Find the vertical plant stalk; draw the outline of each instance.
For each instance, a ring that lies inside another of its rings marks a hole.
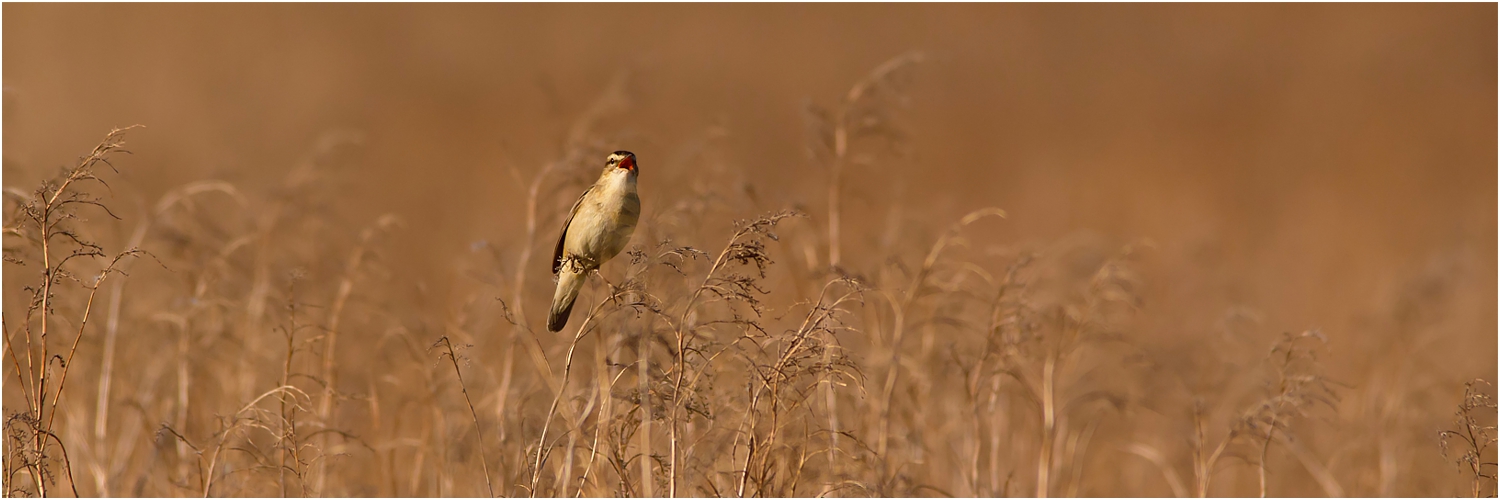
[[[822,383],[826,410],[828,414],[828,420],[829,448],[826,453],[832,480],[842,476],[841,462],[837,461],[837,455],[840,448],[840,432],[837,397],[834,387],[834,379],[826,378]],[[832,348],[824,348],[822,363],[826,366],[833,366]],[[834,483],[826,482],[821,493],[825,494],[832,490]],[[833,342],[829,341],[825,345],[833,345]],[[829,334],[830,340],[833,336]]]
[[[71,463],[66,456],[66,452],[61,440],[52,431],[57,412],[57,406],[61,399],[65,385],[66,378],[89,319],[96,296],[100,287],[106,278],[115,271],[115,267],[123,257],[136,255],[139,251],[131,250],[117,256],[97,277],[94,284],[90,288],[89,296],[75,337],[69,349],[58,378],[57,391],[52,400],[50,411],[47,416],[46,423],[40,430],[38,434],[43,440],[41,445],[45,446],[45,437],[50,436],[56,440],[60,449],[64,454],[64,466],[74,497],[78,496],[76,486],[71,469]],[[45,496],[43,486],[45,482],[40,476],[36,476],[38,480],[39,493]],[[38,404],[38,417],[40,417],[41,404]]]
[[[96,395],[93,436],[95,455],[107,460],[109,456],[106,440],[116,343],[124,286],[128,276],[123,276],[112,283],[108,308],[98,387]],[[96,466],[95,482],[98,494],[102,497],[112,497],[109,483],[112,467]],[[128,247],[138,247],[143,241],[151,220],[147,218],[138,223],[132,234]]]
[[[1069,459],[1071,476],[1067,492],[1067,497],[1076,498],[1081,488],[1083,473],[1084,458],[1090,441],[1099,424],[1099,420],[1091,420],[1087,425],[1086,429],[1080,433],[1074,433],[1070,439],[1069,454]]]
[[[922,61],[925,57],[921,52],[909,52],[884,62],[849,89],[838,109],[833,121],[833,158],[830,165],[828,191],[829,215],[828,233],[829,241],[829,266],[836,269],[841,263],[841,204],[840,195],[842,172],[847,162],[848,145],[850,138],[850,116],[863,97],[874,87],[882,82],[893,73],[902,67]]]
[[[1219,444],[1207,457],[1203,457],[1204,434],[1202,408],[1194,408],[1194,421],[1196,438],[1194,442],[1194,464],[1197,496],[1204,499],[1208,496],[1212,478],[1218,460],[1231,442],[1232,436],[1226,436]]]
[[[607,297],[596,304],[579,327],[570,345],[566,356],[561,387],[556,393],[545,418],[541,436],[538,441],[536,457],[532,469],[532,476],[530,484],[531,496],[535,496],[540,474],[543,456],[547,454],[546,439],[554,416],[570,379],[574,355],[579,342],[591,331],[590,327],[597,316],[604,306],[624,295],[624,289],[616,289]]]
[[[830,167],[828,191],[829,214],[828,225],[829,249],[829,268],[835,268],[841,264],[841,206],[840,193],[842,172],[847,148],[846,110],[841,109],[837,118],[834,134],[834,158]]]
[[[1267,432],[1260,451],[1260,458],[1257,466],[1259,490],[1259,495],[1262,499],[1266,497],[1266,464],[1269,448],[1274,438],[1280,410],[1280,404],[1278,401],[1277,410],[1272,412],[1271,419],[1268,425]]]
[[[641,496],[647,498],[654,497],[654,481],[652,475],[651,460],[652,441],[651,435],[653,416],[649,378],[650,346],[648,335],[644,332],[639,336],[638,357],[638,386],[640,405],[642,416],[639,426],[640,442],[640,456]]]
[[[590,455],[583,474],[579,481],[575,497],[581,497],[585,486],[590,478],[590,474],[597,459],[601,433],[611,418],[612,404],[613,399],[611,395],[614,382],[626,373],[623,369],[613,379],[609,378],[606,354],[608,350],[604,336],[595,336],[597,346],[595,351],[596,361],[596,392],[595,396],[600,406],[599,413],[596,418],[595,430],[592,444],[590,448]],[[597,486],[597,477],[594,485]]]
[[[496,405],[496,414],[502,423],[507,411],[514,366],[515,347],[519,344],[520,332],[527,324],[525,313],[524,298],[525,284],[536,238],[538,225],[537,210],[539,193],[544,180],[562,162],[549,162],[532,180],[529,186],[526,207],[526,234],[520,254],[517,258],[512,288],[512,297],[509,305],[502,303],[511,326],[507,333],[505,354],[502,363],[502,372],[499,393]],[[504,438],[502,429],[502,442]]]
[[[98,388],[96,395],[93,436],[95,456],[107,459],[110,455],[106,438],[109,416],[117,338],[125,284],[128,280],[129,261],[120,266],[121,276],[113,281],[110,290]],[[224,192],[243,205],[238,192],[228,183],[213,181],[191,183],[164,195],[152,212],[143,218],[136,226],[125,248],[140,248],[151,227],[171,208],[197,194],[214,191]],[[116,467],[112,460],[107,466],[96,465],[95,484],[101,497],[111,497],[109,478]]]
[[[554,161],[547,164],[533,179],[529,187],[526,208],[526,234],[520,255],[517,257],[516,272],[514,279],[512,301],[516,310],[516,321],[521,324],[526,324],[525,309],[523,305],[524,285],[529,268],[528,264],[532,255],[535,244],[538,224],[537,215],[537,208],[540,189],[546,177],[561,164],[561,161]]]
[[[99,272],[92,284],[84,284],[83,288],[89,290],[88,300],[79,322],[77,333],[66,353],[54,352],[49,342],[50,324],[55,313],[53,309],[54,286],[66,278],[83,284],[66,266],[75,258],[96,259],[106,256],[100,246],[84,240],[66,222],[79,219],[77,214],[67,209],[77,205],[91,205],[118,219],[102,202],[72,188],[82,182],[93,181],[108,187],[93,171],[100,163],[114,168],[107,157],[115,152],[124,153],[122,133],[134,127],[114,129],[86,155],[54,181],[45,181],[18,210],[17,217],[25,220],[5,228],[5,233],[27,239],[29,230],[34,229],[33,240],[40,248],[43,267],[40,287],[29,289],[32,293],[23,326],[27,363],[23,374],[8,332],[6,346],[10,349],[18,380],[25,389],[30,381],[27,397],[28,411],[24,418],[32,433],[27,444],[30,449],[20,452],[32,454],[36,460],[26,460],[24,466],[41,496],[49,494],[45,469],[47,438],[55,439],[63,455],[62,460],[73,494],[78,495],[64,445],[52,430],[68,373],[90,316],[99,288],[124,257],[138,255],[140,250],[131,249],[118,255]],[[74,250],[54,261],[53,238],[59,238],[74,245]],[[48,407],[48,391],[51,383],[48,366],[58,360],[56,391]],[[31,325],[34,318],[39,322],[39,335],[34,343]],[[39,365],[36,354],[41,356]]]
[[[891,405],[899,369],[900,357],[900,344],[904,333],[905,315],[906,307],[910,301],[903,299],[898,301],[888,290],[881,290],[881,295],[885,297],[892,308],[892,333],[890,346],[891,352],[890,359],[887,363],[887,372],[881,391],[878,436],[876,443],[876,453],[880,456],[886,456],[888,449],[888,444],[890,431]],[[912,295],[910,288],[906,296]]]
[[[322,374],[324,381],[324,392],[317,408],[317,416],[326,430],[332,428],[333,407],[337,394],[337,379],[336,350],[342,313],[352,292],[355,275],[367,252],[371,241],[378,230],[394,224],[396,219],[394,215],[386,214],[377,219],[374,225],[363,229],[360,235],[360,241],[346,263],[345,269],[329,313],[322,363]],[[327,466],[328,460],[319,460],[315,475],[317,477],[314,489],[321,497],[325,491]],[[322,433],[321,446],[326,450],[329,437],[327,433]]]
[[[189,368],[190,336],[191,332],[188,318],[178,318],[175,325],[178,335],[176,363],[177,403],[175,420],[177,426],[181,428],[182,432],[191,432],[187,428],[188,410],[190,402],[190,390],[191,381]],[[179,454],[186,455],[186,450],[179,442]]]
[[[50,228],[51,208],[57,198],[72,180],[71,176],[43,206],[41,230],[42,235],[43,275],[44,281],[41,301],[40,341],[44,363],[50,363],[49,349],[47,343],[49,317],[51,309],[50,304],[52,283],[56,280],[51,264],[49,243],[51,238]],[[38,392],[35,400],[38,404],[35,413],[36,418],[41,418],[42,406],[46,400],[47,372],[44,364],[40,369],[38,380],[40,384],[32,384]],[[47,498],[46,482],[41,470],[40,458],[33,467],[32,475],[37,485],[39,497]],[[35,433],[35,448],[40,456],[45,446],[44,434]],[[35,364],[30,359],[32,349],[28,348],[28,361],[35,368]]]
[[[280,432],[278,438],[278,478],[281,497],[285,498],[287,494],[286,474],[287,442],[291,441],[291,447],[296,448],[295,437],[294,415],[288,415],[287,401],[284,395],[280,398]],[[285,356],[282,375],[279,385],[285,387],[290,386],[291,367],[293,358],[295,354],[295,335],[297,331],[295,296],[288,304],[290,326],[287,331],[286,340]]]
[[[247,326],[247,341],[254,342],[245,349],[253,351],[258,347],[261,329],[266,312],[266,304],[269,299],[272,285],[270,268],[272,259],[271,251],[274,232],[284,205],[284,201],[275,203],[258,218],[252,283],[247,298],[245,307]],[[240,371],[251,372],[249,357],[240,357]]]
[[[456,354],[449,338],[446,335],[440,338],[439,342],[447,351],[446,356],[451,362],[460,385],[461,391],[467,406],[471,413],[471,416],[479,443],[482,469],[484,473],[487,489],[491,498],[495,497],[492,478],[487,465],[487,457],[482,430],[476,411],[468,394],[466,386],[462,378],[461,371],[457,363]]]
[[[999,419],[1004,417],[994,409],[999,395],[998,385],[1000,374],[986,372],[986,365],[992,355],[996,355],[999,341],[994,337],[1001,335],[1005,311],[1005,302],[1007,295],[1017,284],[1019,272],[1030,263],[1030,256],[1024,254],[1010,265],[997,288],[984,332],[986,345],[974,367],[967,373],[965,387],[972,413],[973,453],[970,462],[969,479],[971,496],[996,496],[995,489],[999,482],[999,469],[1000,429],[1006,428],[1003,422],[993,422],[985,417],[985,388],[981,385],[987,377],[997,385],[988,394],[988,411]],[[986,488],[981,487],[980,458],[984,453],[985,443],[983,436],[987,426],[989,430],[989,480]]]
[[[924,259],[921,267],[914,276],[899,300],[887,290],[882,290],[881,294],[892,307],[893,315],[891,349],[891,355],[882,391],[880,420],[876,451],[880,455],[885,456],[887,449],[891,415],[890,411],[900,367],[900,347],[904,336],[906,314],[919,296],[927,280],[943,251],[964,227],[987,216],[1005,218],[1006,214],[1002,209],[990,207],[969,212],[938,238]]]
[[[90,293],[84,309],[77,333],[69,349],[67,357],[63,364],[64,368],[59,375],[58,388],[53,400],[44,430],[50,434],[57,414],[57,406],[60,401],[62,393],[66,386],[64,385],[68,372],[67,368],[71,365],[91,314],[93,305],[99,288],[110,274],[116,272],[115,267],[123,258],[136,255],[140,251],[132,250],[119,255],[97,276],[95,284],[90,287]]]
[[[266,398],[273,395],[278,395],[284,403],[286,397],[292,398],[293,403],[290,409],[294,412],[299,406],[299,398],[310,401],[310,397],[294,386],[282,385],[261,394],[234,413],[228,428],[217,434],[218,440],[204,470],[201,459],[203,452],[199,447],[194,446],[180,433],[168,426],[163,425],[162,430],[169,432],[195,451],[200,459],[200,474],[203,498],[210,497],[217,476],[213,473],[219,466],[220,455],[231,437],[238,431],[246,426],[266,428],[267,424],[256,419],[257,412],[251,412]],[[299,463],[294,457],[293,465]],[[248,417],[244,416],[250,412]]]
[[[1036,497],[1041,498],[1047,498],[1050,485],[1050,473],[1052,462],[1052,455],[1055,439],[1056,411],[1055,407],[1054,380],[1057,360],[1055,354],[1050,354],[1046,360],[1043,367],[1041,394],[1042,398],[1042,433],[1039,451],[1037,478]]]
[[[774,362],[763,371],[756,367],[758,385],[752,385],[749,409],[743,432],[749,435],[747,454],[744,469],[738,488],[738,496],[745,496],[746,485],[754,472],[757,489],[755,495],[795,496],[782,492],[767,492],[767,482],[772,475],[771,468],[776,465],[769,460],[770,454],[774,451],[781,424],[780,418],[783,383],[789,381],[786,371],[795,361],[796,356],[802,352],[814,332],[827,328],[828,323],[846,302],[857,300],[862,291],[856,286],[851,286],[841,295],[829,302],[831,287],[838,282],[848,286],[854,284],[844,279],[835,279],[825,284],[818,296],[817,302],[810,308],[801,325],[791,333],[791,337]],[[766,398],[770,420],[767,436],[762,442],[755,430],[763,417],[758,404]],[[758,472],[756,461],[759,457]]]
[[[718,272],[732,259],[742,261],[754,258],[744,254],[747,250],[741,241],[748,236],[765,231],[786,218],[796,216],[796,212],[782,212],[744,224],[730,239],[705,275],[703,280],[690,296],[676,322],[675,334],[676,346],[672,402],[669,420],[669,441],[670,451],[668,473],[669,497],[676,497],[679,444],[678,422],[684,399],[682,392],[686,369],[687,337],[694,332],[687,327],[688,317],[705,291],[721,289],[717,285],[711,284]]]

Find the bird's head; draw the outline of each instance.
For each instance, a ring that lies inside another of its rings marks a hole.
[[[606,173],[626,174],[633,176],[638,173],[636,159],[635,155],[628,151],[617,151],[608,155],[606,169]]]

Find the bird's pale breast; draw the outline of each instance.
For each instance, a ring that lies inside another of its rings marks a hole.
[[[569,255],[583,258],[594,263],[601,263],[610,259],[619,253],[628,242],[639,217],[640,205],[632,182],[614,182],[598,186],[580,206],[567,230],[564,252]]]

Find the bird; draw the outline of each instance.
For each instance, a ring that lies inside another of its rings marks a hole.
[[[638,169],[635,155],[628,151],[617,151],[608,155],[605,167],[597,181],[582,194],[572,207],[559,235],[552,262],[552,271],[556,279],[556,287],[548,318],[547,327],[549,331],[558,332],[566,325],[578,294],[589,273],[620,253],[632,236],[642,210],[637,190]]]

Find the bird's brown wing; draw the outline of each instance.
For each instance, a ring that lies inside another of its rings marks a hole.
[[[563,224],[555,249],[552,264],[552,272],[555,276],[561,268],[563,257],[564,246],[568,229],[574,217],[577,213],[583,201],[589,194],[592,190],[594,186],[590,186],[579,198],[572,207],[567,218]]]

